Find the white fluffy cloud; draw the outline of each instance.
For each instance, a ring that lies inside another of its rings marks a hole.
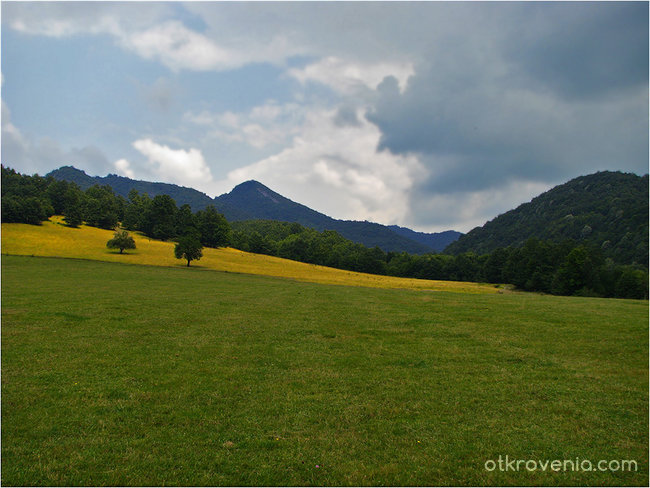
[[[193,148],[188,150],[180,149],[173,149],[165,145],[158,144],[149,138],[136,140],[133,144],[134,148],[147,158],[147,171],[164,182],[174,182],[181,185],[185,185],[199,189],[204,189],[212,180],[212,175],[210,169],[207,165],[200,150]],[[133,166],[127,159],[120,159],[114,163],[115,168],[123,175],[133,178],[135,174]]]
[[[114,163],[115,167],[120,174],[129,178],[135,178],[135,174],[131,166],[129,161],[125,159],[121,159]]]
[[[120,35],[120,42],[126,47],[134,51],[145,59],[157,60],[172,70],[188,69],[197,71],[231,67],[237,64],[236,54],[220,47],[208,38],[187,28],[181,23],[177,21],[169,21],[143,31]]]
[[[370,220],[386,223],[400,223],[408,211],[407,193],[423,170],[416,158],[409,156],[396,156],[387,151],[377,151],[380,134],[377,128],[364,118],[361,109],[357,114],[357,124],[349,125],[336,124],[336,110],[317,110],[307,114],[305,122],[289,147],[276,154],[251,165],[230,172],[226,182],[222,182],[221,186],[231,187],[245,180],[256,179],[291,199],[338,218]]]

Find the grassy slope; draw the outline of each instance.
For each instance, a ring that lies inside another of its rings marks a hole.
[[[53,256],[161,266],[182,266],[185,262],[175,259],[173,251],[174,243],[152,240],[134,233],[137,249],[124,254],[106,248],[106,242],[113,236],[114,232],[85,226],[74,230],[60,223],[60,218],[53,218],[53,222],[44,222],[41,227],[23,224],[2,224],[2,254]],[[499,290],[493,285],[461,282],[451,282],[402,278],[357,273],[267,256],[248,253],[229,248],[219,249],[205,248],[203,258],[191,266],[207,269],[282,277],[317,283],[373,287],[439,290],[481,293],[495,293]]]
[[[489,295],[329,286],[232,273],[208,273],[195,269],[130,266],[88,261],[2,256],[2,485],[11,485],[601,485],[648,485],[648,302],[571,298],[521,294]],[[483,463],[500,455],[523,459],[636,459],[639,472],[487,472]]]

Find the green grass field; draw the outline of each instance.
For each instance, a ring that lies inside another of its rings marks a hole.
[[[138,266],[83,260],[2,256],[2,485],[648,485],[648,302],[513,294],[478,294],[337,286],[195,268]],[[636,460],[637,471],[485,470],[486,461],[501,457],[524,460]]]

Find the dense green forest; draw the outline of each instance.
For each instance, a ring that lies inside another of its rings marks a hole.
[[[319,232],[296,224],[271,221],[232,222],[232,244],[239,249],[355,271],[425,279],[502,283],[512,284],[523,290],[565,295],[644,298],[648,296],[648,270],[639,265],[618,265],[610,258],[606,258],[598,247],[569,240],[558,243],[531,238],[521,247],[499,248],[492,252],[481,255],[469,252],[456,255],[438,254],[413,255],[406,253],[384,252],[378,247],[368,248],[345,239],[334,231]]]
[[[131,191],[127,199],[115,194],[110,186],[91,185],[84,192],[77,184],[48,177],[22,175],[2,166],[2,221],[6,223],[12,222],[38,224],[54,215],[63,215],[66,223],[72,227],[77,227],[83,223],[105,229],[115,229],[120,222],[125,229],[139,231],[152,238],[164,240],[175,239],[189,234],[199,238],[203,246],[216,247],[228,245],[230,241],[230,227],[225,218],[211,206],[193,213],[190,206],[185,204],[178,208],[174,200],[168,195],[157,195],[152,198],[135,190]]]
[[[619,263],[648,265],[648,228],[649,212],[648,175],[643,176],[627,173],[604,171],[573,179],[540,195],[529,202],[499,216],[484,225],[469,232],[447,247],[444,251],[453,254],[472,252],[479,254],[489,253],[498,248],[523,245],[527,239],[533,237],[558,243],[566,239],[572,239],[586,245],[599,247],[603,255]]]
[[[116,228],[119,222],[126,229],[139,231],[152,238],[168,240],[190,235],[199,239],[204,246],[217,247],[229,245],[242,250],[355,271],[415,278],[514,284],[518,289],[556,294],[635,298],[648,298],[648,274],[647,263],[624,264],[607,255],[607,248],[587,240],[579,241],[568,239],[557,242],[530,237],[522,245],[498,247],[486,253],[463,252],[455,255],[434,253],[415,255],[404,252],[385,252],[378,247],[370,248],[346,239],[334,230],[319,231],[299,224],[266,220],[254,220],[229,223],[213,205],[193,213],[188,203],[179,207],[169,195],[157,195],[152,198],[135,190],[130,191],[127,199],[114,193],[111,187],[95,185],[83,190],[77,184],[48,177],[22,175],[2,166],[2,221],[38,224],[53,215],[63,215],[66,223],[74,227],[82,223],[106,229]]]

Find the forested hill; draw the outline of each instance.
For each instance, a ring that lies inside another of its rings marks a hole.
[[[194,211],[201,210],[214,203],[212,198],[206,194],[194,189],[171,184],[136,180],[112,174],[102,177],[88,175],[83,171],[71,166],[64,166],[49,173],[45,176],[51,176],[56,179],[75,183],[84,191],[95,185],[109,185],[117,195],[127,198],[130,191],[134,189],[141,193],[146,193],[152,198],[158,195],[168,195],[174,199],[178,205],[189,204]]]
[[[223,213],[227,219],[233,221],[253,219],[272,220],[296,223],[319,231],[328,230],[334,230],[346,238],[369,247],[379,247],[385,251],[405,251],[409,253],[419,254],[442,250],[444,246],[435,248],[400,235],[384,225],[363,221],[348,221],[335,219],[293,201],[275,192],[259,182],[251,180],[237,185],[231,192],[215,198],[215,205],[219,211]],[[249,216],[245,219],[229,214],[228,208],[233,208],[245,211]]]
[[[481,227],[477,227],[446,248],[445,252],[455,254],[471,251],[480,254],[487,254],[500,247],[521,246],[530,237],[557,242],[569,239],[599,247],[604,255],[620,263],[648,265],[648,226],[649,210],[648,175],[640,176],[628,173],[604,171],[576,178],[564,184],[557,186],[515,209],[498,216]]]
[[[110,174],[104,177],[93,177],[71,166],[65,166],[51,172],[47,175],[57,179],[76,183],[83,191],[94,185],[109,185],[116,194],[126,198],[132,189],[150,196],[169,195],[174,199],[177,205],[189,204],[194,211],[205,209],[209,205],[214,205],[230,222],[259,219],[263,219],[297,223],[318,230],[335,230],[346,238],[369,247],[377,246],[386,251],[406,252],[416,254],[442,251],[446,245],[460,234],[453,231],[437,234],[420,233],[405,229],[397,230],[380,224],[363,221],[347,221],[334,219],[291,200],[277,193],[257,181],[248,181],[236,186],[231,192],[212,199],[207,195],[197,190],[172,184],[142,181]]]

